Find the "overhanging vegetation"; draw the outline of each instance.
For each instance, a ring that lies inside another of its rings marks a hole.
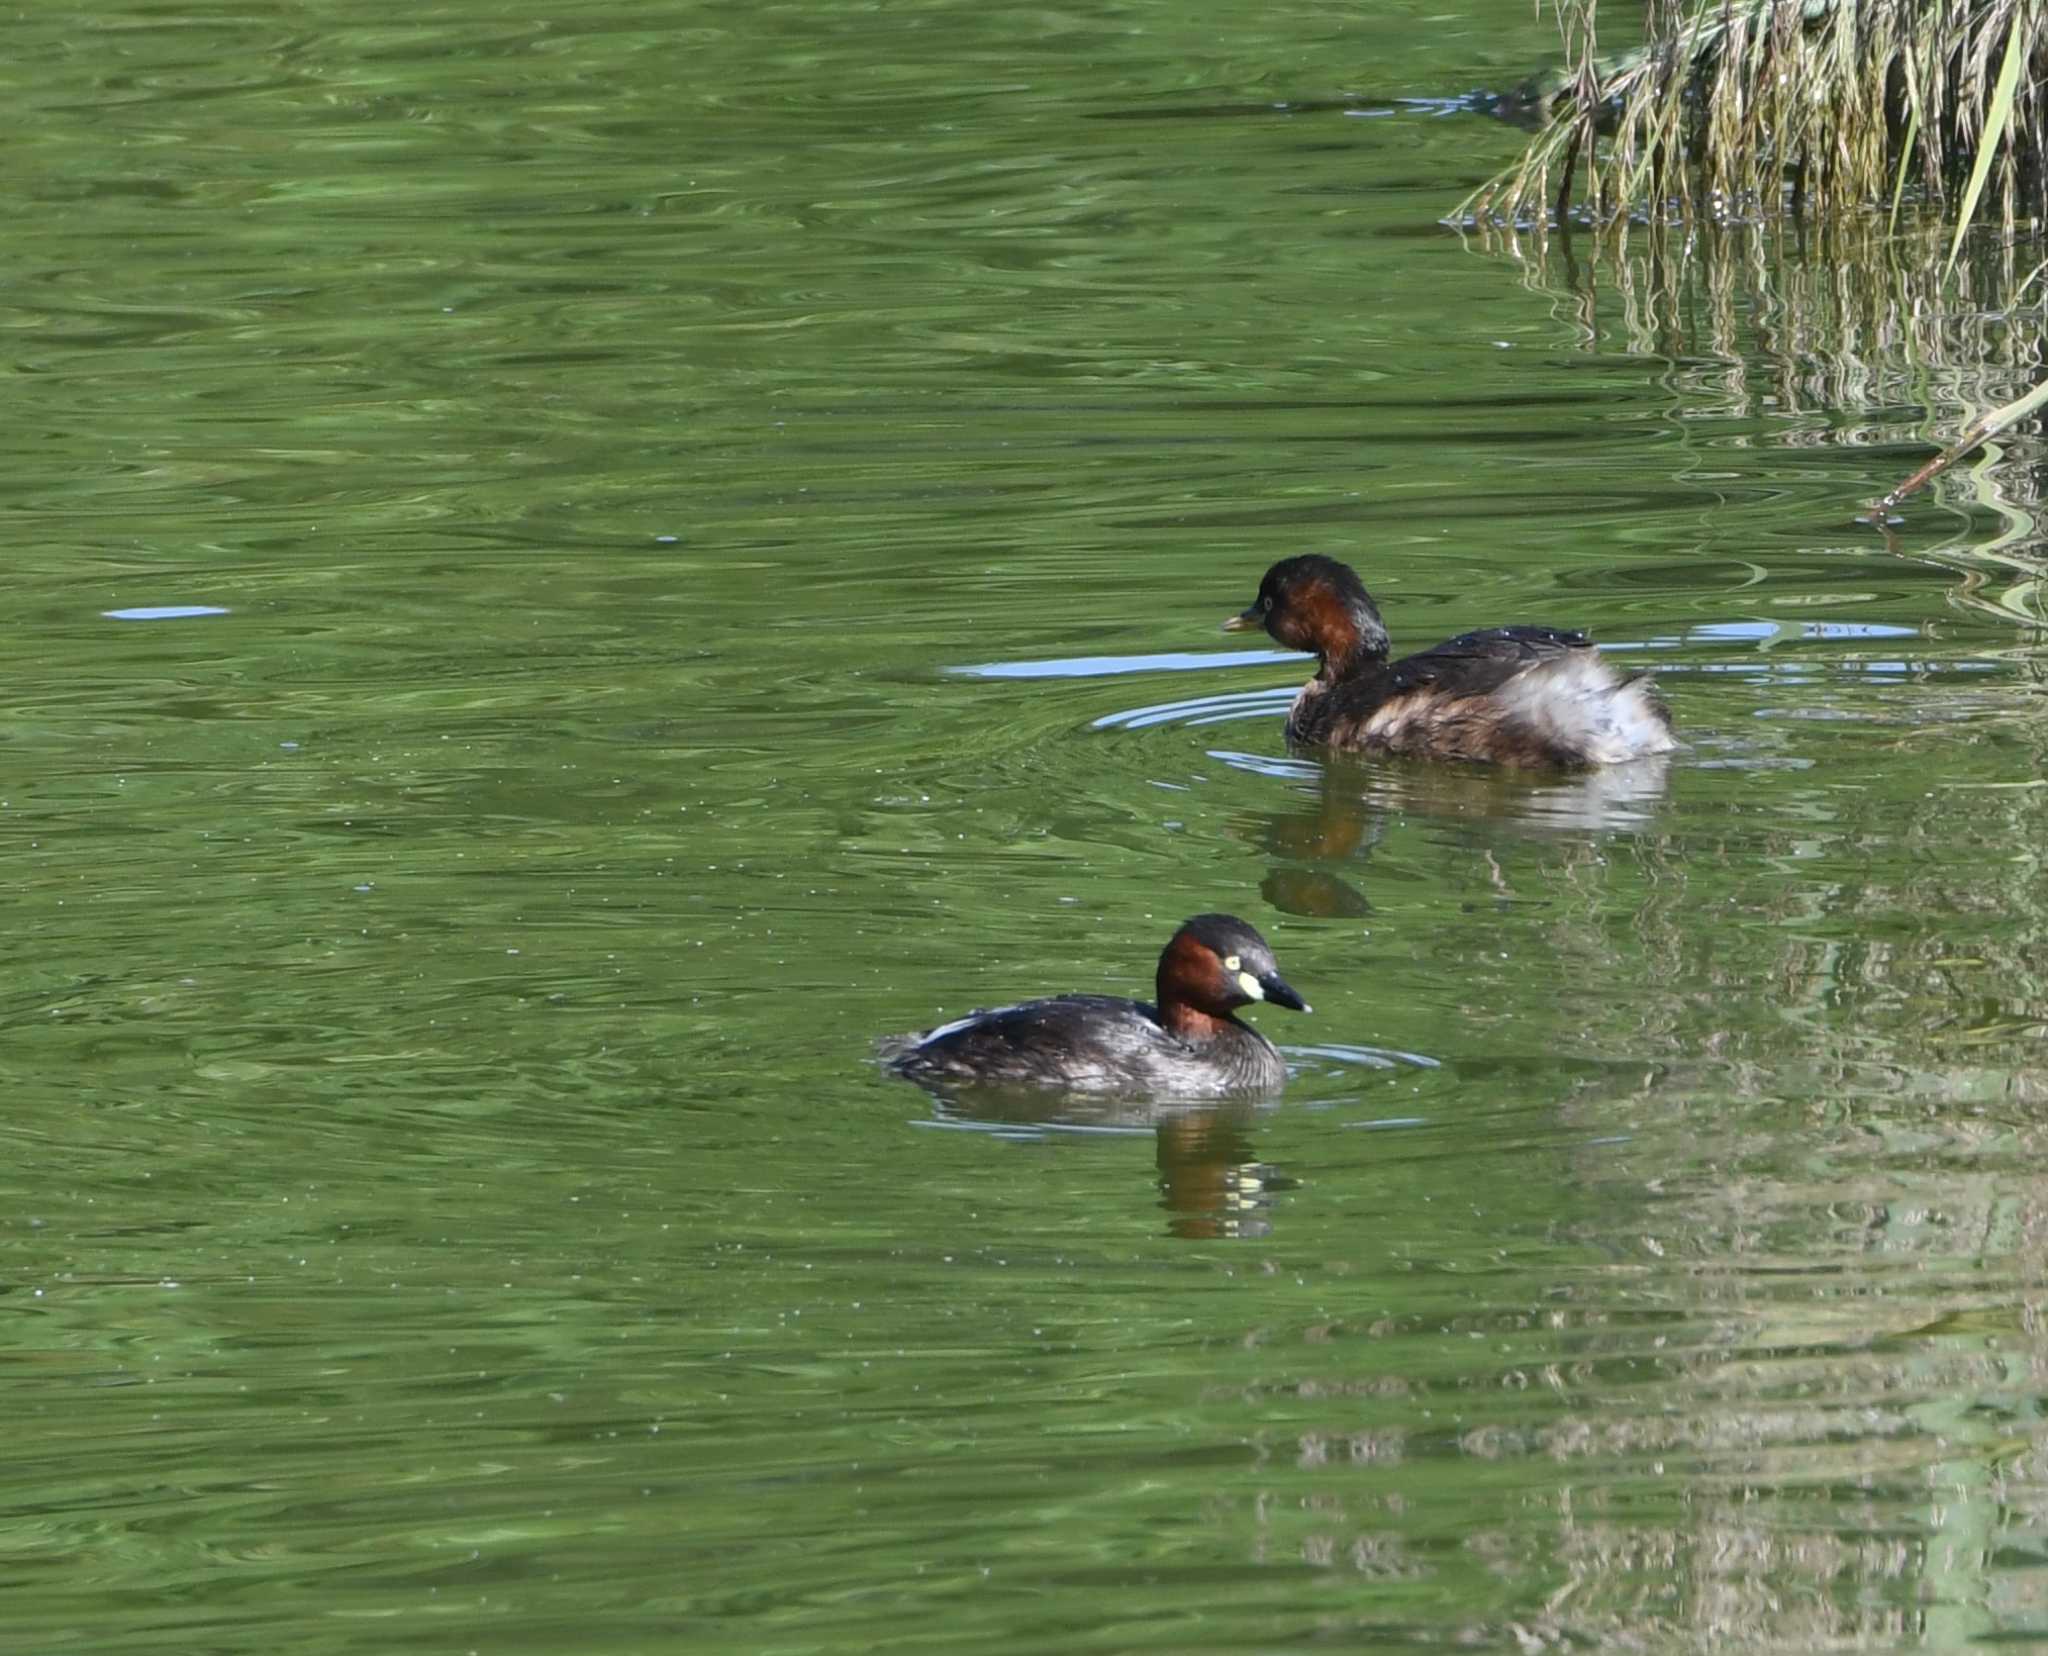
[[[1946,208],[1956,219],[1950,259],[1966,228],[1994,214],[2008,231],[2048,216],[2048,109],[2043,108],[2048,59],[2044,0],[1714,0],[1690,6],[1652,3],[1648,45],[1605,63],[1597,56],[1596,0],[1556,0],[1568,68],[1525,94],[1548,117],[1519,160],[1468,197],[1461,211],[1486,222],[1531,223],[1572,213],[1599,223],[1616,219],[1750,218],[1781,213],[1897,212],[1908,195]]]

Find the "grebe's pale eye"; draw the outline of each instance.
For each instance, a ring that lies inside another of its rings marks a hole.
[[[1223,963],[1226,970],[1234,973],[1239,971],[1242,963],[1239,955],[1233,954],[1225,958]]]

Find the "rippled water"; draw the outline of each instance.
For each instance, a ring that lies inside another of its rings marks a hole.
[[[4,326],[17,412],[0,444],[12,576],[0,756],[11,966],[3,982],[4,1642],[24,1650],[1262,1650],[1293,1646],[1892,1648],[2048,1636],[2048,1439],[2042,1422],[2048,779],[2035,439],[2024,437],[1880,534],[1854,519],[2029,348],[2017,322],[1971,377],[1895,326],[1849,327],[1890,278],[1816,245],[1699,246],[1672,311],[1615,267],[1491,251],[1436,222],[1516,139],[1455,102],[1547,59],[1549,25],[1505,0],[1442,9],[661,6],[620,2],[519,20],[463,2],[384,22],[332,5],[25,13],[10,34]],[[1502,619],[1581,625],[1661,681],[1689,744],[1666,765],[1545,779],[1289,755],[1278,724],[1303,662],[1216,635],[1273,558],[1310,548],[1355,559],[1405,645]],[[1296,1066],[1286,1098],[1251,1109],[961,1112],[874,1073],[871,1038],[1035,991],[1140,991],[1174,922],[1213,907],[1254,920],[1316,1012],[1259,1014]]]

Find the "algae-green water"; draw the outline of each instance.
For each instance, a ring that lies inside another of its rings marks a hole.
[[[1551,22],[1508,0],[1434,7],[574,4],[522,16],[463,0],[388,15],[320,0],[198,10],[127,1],[25,10],[7,28],[0,320],[11,413],[0,439],[0,824],[6,943],[0,986],[0,1645],[25,1652],[1269,1651],[1283,1649],[1900,1648],[2048,1637],[2043,1376],[2048,714],[2027,434],[1875,529],[1854,517],[1990,396],[1876,328],[1808,337],[1791,294],[1879,275],[1762,228],[1671,267],[1667,321],[1592,248],[1510,249],[1438,222],[1521,138],[1458,100],[1553,58]],[[1406,646],[1502,620],[1582,626],[1661,683],[1688,744],[1667,766],[1531,780],[1288,754],[1279,725],[1302,662],[1216,630],[1275,558],[1306,550],[1354,561]],[[1253,1012],[1296,1068],[1285,1098],[1238,1111],[972,1112],[877,1075],[872,1037],[1037,992],[1141,992],[1175,922],[1217,908],[1257,924],[1315,1013]]]

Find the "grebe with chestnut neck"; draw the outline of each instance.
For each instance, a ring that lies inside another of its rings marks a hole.
[[[1317,655],[1318,667],[1289,710],[1285,731],[1289,741],[1370,753],[1526,767],[1580,768],[1620,763],[1674,749],[1670,715],[1645,677],[1618,673],[1584,633],[1523,624],[1472,631],[1394,661],[1387,629],[1371,596],[1350,566],[1316,554],[1276,562],[1265,574],[1253,605],[1224,623],[1224,631],[1264,630],[1280,644]]]
[[[1188,1098],[1273,1093],[1284,1085],[1288,1071],[1279,1052],[1264,1035],[1232,1016],[1236,1009],[1262,1001],[1307,1013],[1309,1004],[1282,978],[1266,940],[1248,923],[1228,914],[1201,914],[1182,923],[1159,957],[1155,1003],[1091,994],[1072,994],[980,1011],[928,1031],[886,1038],[878,1046],[887,1071],[927,1087],[1042,1087],[1069,1091]]]

